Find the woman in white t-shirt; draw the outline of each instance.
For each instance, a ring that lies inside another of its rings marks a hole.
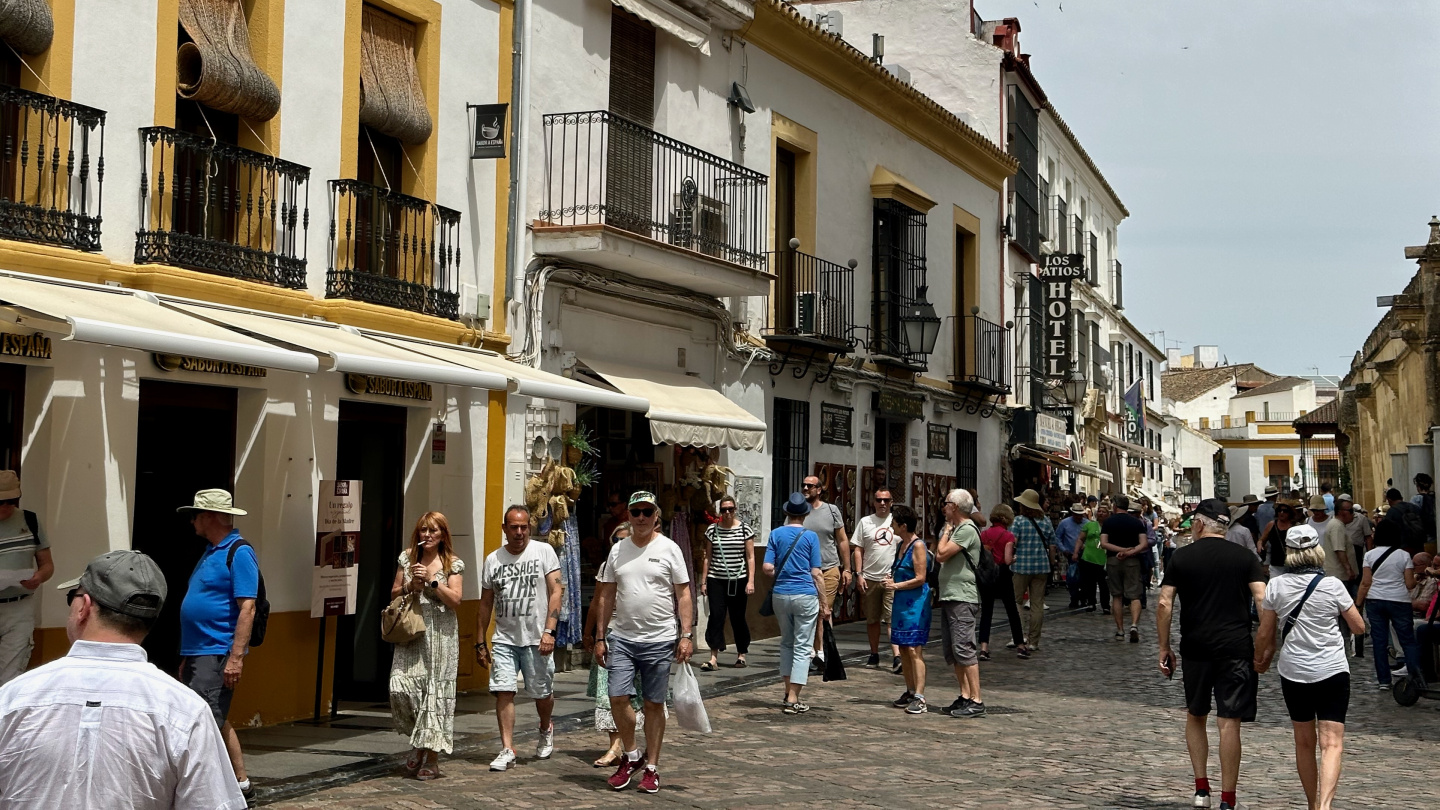
[[[1381,521],[1375,525],[1374,546],[1363,558],[1361,583],[1357,591],[1356,602],[1363,607],[1370,622],[1372,645],[1379,689],[1390,690],[1392,673],[1388,661],[1389,633],[1393,627],[1408,664],[1408,678],[1423,686],[1419,647],[1414,632],[1409,592],[1415,584],[1412,556],[1402,547],[1404,540],[1404,531],[1399,523],[1394,521]]]
[[[1293,727],[1297,768],[1310,808],[1329,810],[1336,792],[1343,753],[1344,724],[1350,695],[1349,666],[1337,616],[1354,632],[1363,632],[1364,624],[1342,581],[1324,574],[1325,552],[1313,527],[1303,525],[1290,528],[1285,536],[1286,552],[1284,573],[1272,578],[1267,585],[1256,642],[1256,672],[1264,673],[1277,653],[1282,692]]]

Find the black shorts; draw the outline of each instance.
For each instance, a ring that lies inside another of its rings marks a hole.
[[[181,681],[203,698],[209,707],[217,725],[222,727],[227,720],[231,702],[233,697],[233,688],[224,687],[224,668],[228,655],[203,655],[184,658],[181,671]]]
[[[1181,664],[1188,713],[1198,717],[1208,716],[1211,710],[1213,693],[1216,715],[1221,718],[1237,718],[1244,722],[1255,721],[1257,710],[1258,678],[1251,659],[1205,660],[1183,658]]]
[[[1282,692],[1291,721],[1298,723],[1304,723],[1318,720],[1345,723],[1350,695],[1350,673],[1344,672],[1314,683],[1304,683],[1281,678]]]

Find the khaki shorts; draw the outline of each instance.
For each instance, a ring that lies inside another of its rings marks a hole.
[[[834,610],[835,599],[839,589],[841,580],[841,568],[837,567],[822,570],[821,575],[823,590],[820,596],[822,609],[827,606]]]
[[[890,624],[894,592],[884,588],[882,581],[866,579],[867,588],[862,598],[862,607],[867,624]]]
[[[1142,566],[1140,557],[1134,556],[1122,559],[1112,556],[1107,563],[1107,579],[1112,598],[1120,598],[1124,600],[1132,600],[1139,599],[1144,591],[1142,580]]]

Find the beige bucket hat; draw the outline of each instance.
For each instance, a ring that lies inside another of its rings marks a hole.
[[[1038,493],[1032,489],[1026,489],[1020,495],[1015,497],[1014,501],[1019,504],[1028,508],[1038,510],[1042,509],[1040,502]]]
[[[20,479],[16,473],[10,470],[0,470],[0,500],[6,500],[19,499],[21,495]]]
[[[177,512],[215,512],[239,516],[248,515],[247,511],[234,506],[232,496],[228,491],[221,489],[207,489],[196,492],[193,505],[177,507]]]

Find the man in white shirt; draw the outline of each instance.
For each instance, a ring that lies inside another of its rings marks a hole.
[[[597,582],[598,609],[597,636],[594,651],[599,663],[608,669],[608,690],[613,716],[626,753],[608,783],[614,790],[623,790],[639,773],[641,792],[654,793],[659,790],[658,768],[665,727],[664,705],[672,659],[683,664],[693,655],[693,604],[688,570],[678,545],[657,530],[662,518],[654,494],[639,490],[628,499],[632,535],[612,545],[604,570]],[[635,715],[629,699],[638,687],[642,696],[647,750],[642,757],[635,744]]]
[[[870,647],[867,667],[879,667],[879,644],[882,624],[889,629],[894,592],[883,588],[883,581],[890,576],[895,552],[890,513],[893,497],[890,491],[882,488],[874,493],[875,513],[860,518],[855,529],[856,542],[852,544],[854,558],[853,569],[858,573],[857,586],[861,595]],[[892,666],[898,668],[900,663],[898,646],[892,644]]]
[[[477,662],[490,669],[489,690],[495,695],[502,750],[490,765],[490,771],[504,771],[516,763],[513,741],[518,674],[523,673],[526,693],[535,700],[540,723],[535,758],[546,759],[553,753],[553,689],[555,636],[560,614],[562,589],[559,559],[549,543],[530,541],[530,512],[524,505],[508,506],[504,516],[505,545],[485,558],[481,572],[481,599],[478,612],[475,650]],[[492,614],[495,618],[495,630],[488,647],[484,639]]]
[[[58,586],[68,590],[67,635],[73,644],[67,656],[35,669],[0,687],[0,808],[110,808],[208,810],[237,810],[247,807],[210,708],[200,696],[147,661],[140,644],[159,615],[167,592],[160,566],[139,551],[113,551],[93,559],[79,578]]]
[[[1309,506],[1311,516],[1306,524],[1314,530],[1321,541],[1321,545],[1325,552],[1324,570],[1327,575],[1335,577],[1343,582],[1352,578],[1356,572],[1350,554],[1350,541],[1344,525],[1340,520],[1329,517],[1328,507],[1322,496],[1312,496]]]

